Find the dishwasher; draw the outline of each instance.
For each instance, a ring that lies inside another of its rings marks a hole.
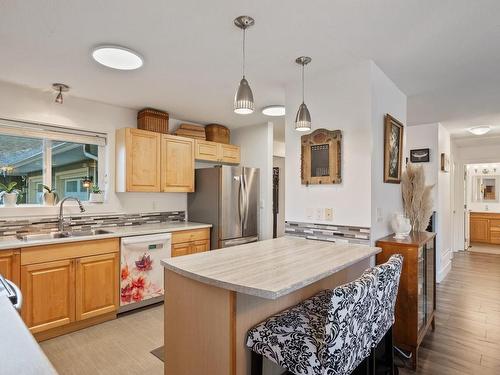
[[[124,312],[162,301],[164,293],[164,271],[160,261],[163,259],[171,257],[171,234],[161,234],[127,237],[121,238],[120,281],[120,304],[119,313]]]

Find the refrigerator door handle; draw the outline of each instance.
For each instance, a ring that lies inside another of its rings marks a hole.
[[[239,187],[238,198],[239,202],[238,203],[238,210],[239,218],[241,225],[242,229],[243,228],[244,216],[245,205],[244,198],[243,176],[239,176]]]
[[[244,194],[244,204],[245,210],[244,208],[243,225],[243,234],[245,234],[248,220],[248,209],[249,199],[248,195],[249,193],[247,187],[247,182],[245,173],[243,173],[242,176],[242,180],[244,188],[243,190]]]

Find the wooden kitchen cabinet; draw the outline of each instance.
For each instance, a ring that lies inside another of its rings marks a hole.
[[[75,302],[76,314],[76,319],[81,320],[112,312],[118,310],[119,306],[119,298],[118,293],[119,289],[117,273],[119,266],[119,260],[118,253],[107,254],[87,257],[76,259],[76,274],[75,278],[76,294]]]
[[[228,144],[224,144],[215,142],[199,140],[195,140],[195,159],[199,160],[208,161],[236,164],[240,164],[240,147],[235,145]]]
[[[72,260],[58,260],[60,261],[37,263],[39,264],[25,265],[21,267],[21,287],[23,296],[22,315],[24,321],[32,333],[36,333],[71,323],[75,320],[74,299],[75,292],[74,285],[74,264]]]
[[[201,229],[172,232],[172,245],[171,256],[173,257],[187,255],[210,250],[210,228],[203,228]]]
[[[119,238],[105,239],[22,248],[20,252],[21,266],[21,280],[20,285],[24,300],[22,308],[22,316],[27,326],[38,340],[43,340],[115,318],[119,303]]]
[[[5,276],[3,277],[10,280],[14,283],[19,286],[20,284],[20,252],[19,248],[14,250],[6,250],[0,251],[0,275]]]
[[[470,212],[470,243],[479,243],[500,244],[500,213],[488,212]]]
[[[125,128],[116,130],[116,192],[160,192],[161,160],[161,134],[149,131],[131,128]]]
[[[189,138],[167,135],[162,135],[161,152],[161,191],[166,192],[194,192],[194,172],[195,168],[194,161],[194,140]]]

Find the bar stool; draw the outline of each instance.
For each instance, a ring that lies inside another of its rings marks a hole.
[[[376,302],[373,316],[372,337],[372,353],[370,356],[370,370],[371,374],[380,373],[394,374],[394,361],[393,342],[392,327],[395,321],[395,307],[403,261],[403,257],[398,254],[390,257],[388,261],[369,270],[365,271],[365,275],[372,273],[377,276]],[[377,361],[377,349],[380,345],[384,340],[384,351],[382,360]]]
[[[252,351],[252,375],[262,375],[262,361],[264,356],[290,372],[299,375],[346,375],[351,373],[370,356],[373,338],[372,325],[377,289],[377,271],[373,270],[369,273],[365,273],[357,280],[330,290],[326,290],[262,322],[248,332],[247,345]]]
[[[375,373],[375,351],[384,337],[386,353],[392,353],[392,326],[395,320],[394,311],[403,259],[401,255],[393,255],[388,262],[365,271],[359,279],[331,290],[325,290],[295,306],[268,319],[249,331],[247,345],[252,351],[252,375],[262,375],[262,360],[264,356],[294,374],[302,375],[319,374],[345,375],[355,372]],[[393,358],[391,354],[386,356],[385,364],[391,374],[393,370]],[[360,366],[369,363],[369,367]]]

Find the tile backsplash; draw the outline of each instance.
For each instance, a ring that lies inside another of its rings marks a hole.
[[[86,230],[95,228],[125,226],[148,224],[176,221],[185,221],[185,211],[171,211],[167,212],[142,213],[138,214],[113,214],[81,216],[69,216],[65,217],[65,229],[70,230]],[[22,234],[38,232],[42,233],[56,231],[58,230],[58,221],[57,217],[39,217],[41,218],[20,219],[6,220],[0,219],[0,237],[5,236],[14,236]]]
[[[370,244],[370,228],[366,227],[348,226],[321,224],[308,223],[300,222],[293,222],[287,221],[285,224],[285,234],[310,239],[334,242],[343,242],[365,244]]]

